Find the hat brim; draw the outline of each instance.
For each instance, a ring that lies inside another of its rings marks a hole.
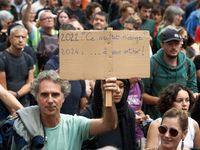
[[[164,43],[171,41],[179,41],[180,43],[181,39],[173,38],[169,38],[171,39],[167,39],[161,42]]]

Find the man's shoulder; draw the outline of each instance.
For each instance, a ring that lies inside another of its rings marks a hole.
[[[185,63],[188,63],[189,67],[192,65],[192,66],[195,65],[193,61],[191,59],[187,58],[186,57]]]
[[[80,124],[84,122],[88,122],[89,120],[89,122],[92,120],[85,117],[76,115],[77,114],[73,115],[63,114],[62,113],[60,114],[62,121],[63,119],[63,123],[67,122]]]
[[[24,56],[26,60],[29,60],[33,58],[29,55],[32,55],[27,51],[28,52],[22,51],[22,55]]]
[[[9,54],[5,49],[4,51],[0,52],[0,59],[5,59],[9,58],[10,55]]]
[[[151,30],[153,26],[154,28],[155,22],[155,21],[151,19],[146,19],[148,20],[143,21],[142,26],[142,28],[151,28]]]
[[[188,3],[186,7],[186,9],[195,9],[196,3],[196,1],[194,1],[189,3]]]
[[[69,13],[73,11],[68,7],[63,8],[69,12]]]
[[[148,19],[144,21],[144,23],[148,23],[155,24],[155,21],[151,19]]]

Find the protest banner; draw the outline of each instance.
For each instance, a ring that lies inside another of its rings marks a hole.
[[[140,77],[144,78],[150,76],[150,53],[149,55],[150,40],[149,31],[142,31],[114,30],[94,31],[90,30],[84,31],[62,31],[61,29],[60,34],[59,42],[60,50],[59,54],[60,58],[60,75],[61,79],[72,80],[100,79],[112,77],[122,78],[120,79],[135,77]]]

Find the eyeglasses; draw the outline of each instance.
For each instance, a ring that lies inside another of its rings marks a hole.
[[[170,128],[169,132],[170,136],[175,137],[177,136],[179,132],[177,132],[179,131],[173,128]],[[165,134],[167,131],[168,130],[167,127],[161,125],[161,126],[158,127],[158,132],[159,130],[160,134]]]
[[[41,19],[41,21],[46,20],[53,19],[53,17],[48,17]]]

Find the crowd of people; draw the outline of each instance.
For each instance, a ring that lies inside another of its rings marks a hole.
[[[0,142],[0,149],[9,149],[16,150],[20,149],[63,150],[90,150],[94,149],[105,150],[176,150],[200,149],[200,102],[199,98],[200,94],[200,32],[200,0],[92,0],[0,0],[0,123],[1,127]],[[59,30],[106,30],[109,26],[114,30],[129,30],[133,32],[137,30],[149,30],[150,78],[135,77],[128,79],[118,79],[114,77],[103,80],[81,80],[65,81],[60,79],[59,40]],[[112,106],[104,105],[108,100],[105,95],[109,90],[112,94]]]

